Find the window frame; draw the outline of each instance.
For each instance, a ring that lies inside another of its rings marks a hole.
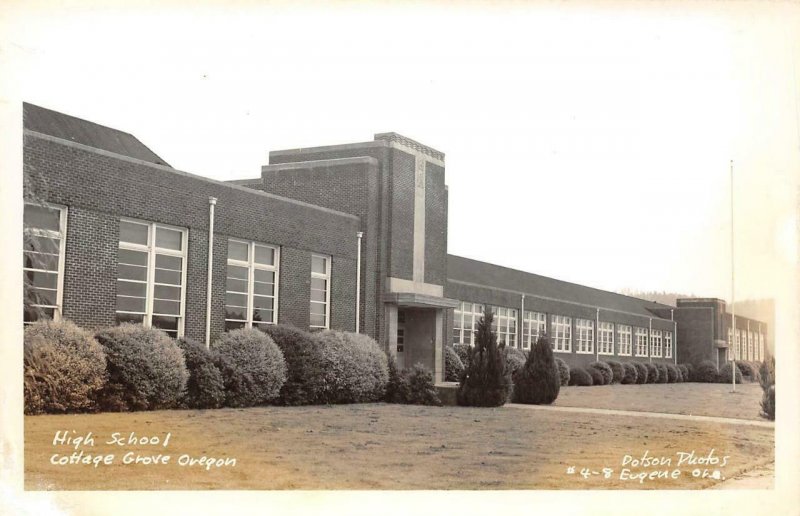
[[[663,358],[663,335],[662,330],[653,329],[655,330],[650,330],[650,356],[653,358]]]
[[[649,348],[648,329],[643,327],[635,327],[635,347],[634,349],[636,357],[649,357]],[[645,350],[644,354],[640,353],[641,348]]]
[[[519,342],[517,328],[518,312],[516,308],[494,306],[495,315],[491,330],[495,332],[497,336],[498,346],[501,342],[505,342],[505,346],[519,348]],[[499,331],[501,318],[505,320],[506,326],[506,331],[504,332]],[[512,335],[514,339],[514,344],[510,345],[508,341]],[[512,330],[512,321],[513,323],[513,333]],[[500,314],[502,310],[504,314]],[[503,340],[500,339],[502,335]]]
[[[590,319],[577,318],[575,319],[576,339],[576,354],[594,354],[594,321]],[[585,346],[581,346],[583,342]]]
[[[604,321],[600,321],[597,330],[597,343],[598,355],[606,355],[613,356],[615,353],[615,326],[613,322]],[[606,343],[608,346],[609,351],[604,351]],[[604,338],[605,337],[610,337],[610,339]]]
[[[523,314],[522,323],[522,338],[520,342],[522,349],[529,350],[541,336],[547,333],[547,314],[543,312],[525,310]],[[535,324],[536,330],[532,330]],[[535,334],[535,339],[533,338]]]
[[[325,324],[324,326],[314,325],[311,324],[311,314],[310,307],[312,303],[321,304],[321,302],[312,300],[311,297],[311,281],[309,285],[309,328],[314,329],[330,329],[330,296],[332,287],[331,283],[332,269],[332,256],[313,253],[311,255],[311,279],[326,279]],[[326,262],[326,273],[324,274],[314,272],[313,267],[313,261],[315,257],[318,258],[323,258]]]
[[[673,358],[673,331],[664,331],[663,334],[664,358]]]
[[[33,304],[30,306],[45,308],[53,308],[53,321],[60,321],[63,316],[63,301],[64,279],[68,214],[68,206],[45,202],[24,201],[23,206],[23,236],[27,232],[34,236],[42,236],[46,238],[59,238],[59,251],[57,271],[56,292],[56,305],[43,305]],[[37,228],[26,228],[24,224],[24,210],[28,205],[42,207],[59,211],[59,230],[57,234],[52,230]],[[42,269],[26,268],[23,261],[23,275],[26,270],[42,272],[50,274],[54,272]],[[33,323],[34,321],[25,322],[23,313],[23,326],[28,325]],[[23,260],[25,251],[23,240]]]
[[[551,346],[556,353],[572,353],[572,317],[555,314],[551,314]],[[565,336],[559,337],[559,327],[561,327]],[[565,346],[559,346],[559,344],[565,344]]]
[[[633,327],[630,325],[617,324],[616,327],[619,338],[618,341],[618,350],[617,354],[620,356],[631,356],[633,352]],[[627,337],[627,339],[622,339],[623,335]],[[622,347],[624,343],[627,347]],[[627,348],[627,352],[623,351]]]
[[[484,305],[480,303],[476,303],[460,301],[459,307],[454,309],[453,344],[474,345],[474,334],[476,330],[478,321],[483,314],[483,309]],[[470,321],[469,331],[470,337],[469,342],[465,342],[465,336],[467,333],[466,318],[469,317]],[[456,342],[456,332],[459,332],[458,337],[458,341]],[[456,313],[460,313],[461,317],[456,317]],[[465,309],[469,306],[469,312]],[[460,323],[456,322],[460,319]]]
[[[156,284],[155,280],[156,256],[159,254],[181,258],[182,267],[181,274],[181,295],[176,338],[182,338],[185,333],[187,277],[188,261],[188,228],[127,217],[120,217],[119,221],[147,226],[147,245],[128,242],[122,242],[119,230],[117,237],[118,245],[116,250],[123,249],[147,253],[147,267],[145,302],[145,313],[117,310],[115,305],[115,318],[117,313],[143,315],[142,325],[151,328],[153,315],[162,315],[170,317],[176,317],[172,314],[154,314],[155,290]],[[156,233],[158,228],[181,232],[181,252],[156,246]],[[115,283],[115,289],[119,281],[142,283],[141,281],[119,279],[119,268],[117,268]],[[115,291],[115,303],[119,293]],[[174,287],[175,285],[163,284]]]
[[[246,320],[229,319],[224,312],[224,322],[244,323],[244,328],[254,328],[261,324],[278,324],[279,318],[278,310],[279,306],[280,282],[280,246],[233,237],[228,237],[228,253],[226,257],[226,277],[225,294],[228,295],[227,278],[227,266],[244,267],[248,270],[247,290],[246,294]],[[271,297],[254,293],[255,281],[255,270],[263,270],[273,272],[274,276],[273,306],[273,321],[260,321],[254,324],[253,318],[254,304],[254,297]],[[255,259],[255,252],[256,246],[273,249],[273,265],[256,264]],[[230,242],[247,245],[247,252],[248,258],[247,262],[230,258]],[[224,303],[223,310],[228,305]],[[241,292],[234,292],[240,294]]]

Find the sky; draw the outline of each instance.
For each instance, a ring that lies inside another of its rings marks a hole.
[[[221,180],[257,177],[271,150],[372,140],[374,133],[395,131],[445,152],[449,196],[449,252],[600,288],[668,291],[731,299],[731,255],[730,170],[733,159],[736,299],[773,297],[797,258],[797,214],[800,129],[798,70],[800,15],[789,3],[630,3],[369,4],[350,2],[337,5],[233,2],[224,9],[202,2],[191,7],[106,8],[92,3],[30,3],[6,11],[0,23],[5,39],[0,63],[15,71],[0,78],[6,92],[13,90],[19,99],[130,132],[177,169]]]

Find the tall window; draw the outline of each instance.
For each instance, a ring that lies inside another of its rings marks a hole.
[[[261,328],[265,325],[277,323],[279,248],[259,243],[229,239],[228,244],[225,310],[225,331],[240,328]]]
[[[742,354],[741,339],[741,331],[737,329],[734,329],[735,341],[735,354],[734,356],[736,360],[742,360],[743,358]]]
[[[155,223],[123,219],[120,222],[116,318],[117,323],[134,322],[162,329],[173,337],[182,336],[184,323],[184,290],[186,271],[187,230]]]
[[[765,354],[765,339],[763,333],[759,332],[758,336],[759,344],[760,360],[764,361],[766,357]]]
[[[664,335],[664,349],[665,353],[664,354],[665,358],[672,358],[673,350],[673,342],[672,344],[673,333],[665,330]]]
[[[525,310],[523,318],[522,339],[522,347],[525,349],[530,349],[533,344],[546,332],[546,314],[538,312],[526,311]]]
[[[311,287],[310,308],[310,327],[315,328],[329,328],[330,296],[330,269],[331,261],[330,256],[312,255]]]
[[[585,319],[576,319],[576,353],[594,353],[594,321]]]
[[[57,320],[61,317],[64,259],[67,213],[65,207],[26,203],[24,207],[23,262],[23,276],[25,308],[23,322],[28,324],[42,317]]]
[[[662,330],[651,330],[651,356],[660,358],[662,355]]]
[[[747,334],[748,338],[748,359],[752,361],[756,358],[755,355],[755,350],[754,343],[753,332],[748,330]]]
[[[733,346],[733,342],[732,329],[728,327],[727,341],[728,345],[727,352],[728,356],[728,360],[732,360]]]
[[[648,356],[648,351],[647,336],[648,330],[645,328],[636,328],[635,332],[636,338],[636,356],[644,357]]]
[[[477,331],[477,324],[483,314],[483,305],[474,303],[461,302],[458,308],[454,308],[454,325],[453,344],[462,344],[473,345],[475,332]]]
[[[554,351],[559,352],[571,352],[571,318],[569,317],[557,315],[551,315],[551,323],[552,345]]]
[[[625,356],[630,356],[632,352],[632,330],[631,326],[625,325],[617,325],[619,343],[618,346],[618,354]]]
[[[598,326],[598,354],[610,355],[614,355],[614,324],[609,322],[600,322]]]
[[[491,330],[496,331],[498,344],[503,342],[510,347],[517,347],[517,310],[512,308],[498,307]]]

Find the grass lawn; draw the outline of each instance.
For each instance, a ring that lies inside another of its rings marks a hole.
[[[554,406],[583,407],[622,410],[659,412],[680,414],[712,416],[743,419],[763,420],[759,415],[762,390],[758,383],[737,384],[735,393],[731,393],[731,384],[683,383],[675,384],[613,385],[585,387],[562,387]]]
[[[25,417],[25,484],[27,489],[85,490],[106,489],[141,490],[160,489],[585,489],[589,488],[642,489],[693,489],[714,486],[716,480],[692,478],[694,466],[678,466],[677,451],[705,455],[713,448],[716,457],[730,455],[726,466],[718,468],[726,478],[774,460],[774,433],[772,428],[623,416],[603,416],[510,408],[423,407],[377,404],[320,407],[264,407],[199,411],[164,411],[112,414]],[[70,455],[75,448],[52,444],[57,430],[93,431],[96,445],[79,448],[90,454],[117,454],[113,465],[51,465],[52,454]],[[626,453],[638,458],[646,451],[650,456],[671,458],[673,465],[654,468],[631,468],[631,473],[679,469],[682,473],[678,479],[658,479],[641,483],[620,479],[621,462]],[[138,445],[120,447],[105,444],[113,432],[153,436],[172,432],[168,446]],[[176,460],[185,453],[192,456],[235,457],[237,465],[206,470],[203,466],[179,466]],[[130,450],[144,455],[171,454],[170,464],[120,464],[123,455]],[[603,467],[614,469],[610,479],[595,474],[584,480],[578,473],[584,466],[600,473]],[[619,386],[653,393],[653,399],[669,398],[647,386]],[[582,389],[595,396],[604,391],[599,387]],[[566,389],[565,401],[573,397],[573,389]],[[576,474],[567,474],[568,466],[576,466]]]

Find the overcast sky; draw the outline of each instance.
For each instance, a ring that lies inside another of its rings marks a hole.
[[[24,24],[10,10],[0,22],[6,41],[0,59],[17,72],[0,78],[5,89],[30,102],[133,133],[175,168],[221,180],[257,177],[271,150],[372,140],[373,133],[395,131],[445,152],[449,190],[449,252],[604,289],[662,290],[730,298],[729,160],[734,159],[736,216],[737,297],[771,297],[797,256],[796,231],[797,174],[800,169],[800,109],[798,105],[798,10],[785,5],[639,3],[606,6],[555,3],[437,8],[426,6],[382,8],[343,4],[334,10],[315,6],[297,10],[284,3],[256,9],[243,2],[226,9],[136,10],[70,9],[27,3]]]

